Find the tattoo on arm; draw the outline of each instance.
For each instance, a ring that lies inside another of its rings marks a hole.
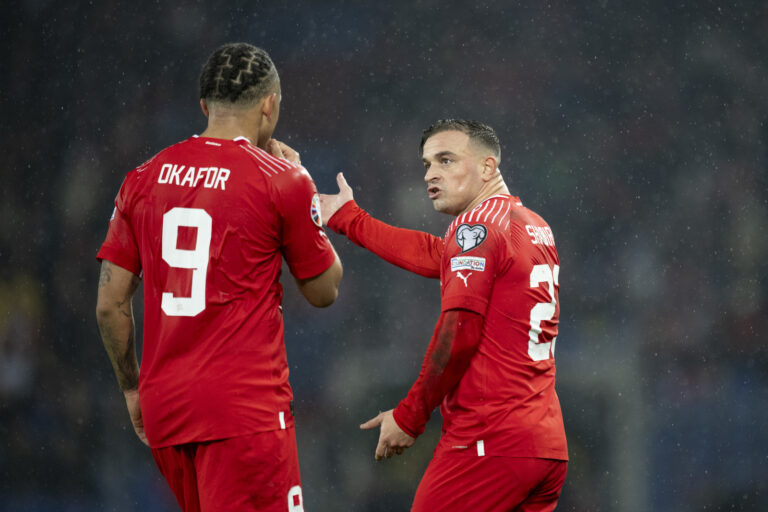
[[[102,328],[102,339],[116,375],[120,389],[124,391],[138,388],[139,368],[135,348],[135,338],[132,317],[131,319],[131,328],[127,338],[122,340],[118,337],[108,328]]]
[[[100,289],[106,286],[111,280],[111,264],[107,261],[103,259],[102,263],[100,275],[99,280],[99,287]]]
[[[97,320],[103,343],[111,362],[120,387],[123,391],[137,388],[138,384],[139,370],[135,345],[135,330],[132,306],[132,297],[140,282],[139,277],[132,274],[131,280],[125,284],[120,284],[122,279],[113,280],[112,265],[109,261],[103,260],[99,282],[99,302],[106,305],[97,312]]]

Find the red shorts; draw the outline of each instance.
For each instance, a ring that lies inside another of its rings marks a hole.
[[[549,459],[471,455],[447,453],[433,457],[417,489],[412,508],[413,512],[465,511],[502,512],[549,512],[555,509],[565,479],[567,462]]]
[[[153,456],[161,472],[169,484],[184,512],[243,511],[262,511],[303,512],[303,499],[301,491],[295,431],[292,427],[287,429],[260,433],[220,440],[167,447],[152,450]]]

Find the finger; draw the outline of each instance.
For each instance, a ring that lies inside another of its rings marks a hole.
[[[404,449],[405,448],[400,447],[396,447],[394,450],[397,455],[401,455],[403,453]]]
[[[337,176],[337,183],[339,187],[340,191],[344,191],[346,189],[351,189],[351,188],[348,184],[343,174],[344,173],[339,172]]]
[[[360,428],[364,430],[372,429],[377,427],[381,425],[382,421],[381,413],[375,417],[360,425]]]
[[[276,141],[280,147],[281,151],[288,155],[294,155],[298,156],[299,153],[291,147],[284,143],[280,141]]]
[[[380,440],[377,446],[375,453],[375,459],[378,460],[382,460],[382,458],[386,458],[387,456],[387,450],[388,452],[386,445]]]
[[[148,440],[146,436],[145,432],[143,428],[137,428],[139,427],[135,428],[135,432],[140,440],[141,440],[141,442],[148,446],[149,446]]]
[[[268,142],[268,148],[270,153],[274,156],[280,158],[284,158],[284,156],[280,143],[274,139],[270,139]]]

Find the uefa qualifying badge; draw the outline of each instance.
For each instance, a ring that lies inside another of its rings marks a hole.
[[[462,253],[478,247],[485,239],[487,235],[487,229],[484,225],[480,224],[472,226],[468,224],[463,224],[458,227],[455,237],[457,244],[461,247]]]
[[[322,227],[322,223],[320,205],[319,198],[318,194],[314,194],[311,203],[311,207],[310,212],[312,220],[318,227]]]

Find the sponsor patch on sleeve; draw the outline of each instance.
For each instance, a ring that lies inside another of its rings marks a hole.
[[[451,271],[467,270],[478,271],[484,271],[486,259],[483,257],[457,256],[451,258]]]
[[[322,227],[321,211],[320,209],[319,198],[318,194],[314,194],[311,203],[310,213],[312,220],[318,227]]]

